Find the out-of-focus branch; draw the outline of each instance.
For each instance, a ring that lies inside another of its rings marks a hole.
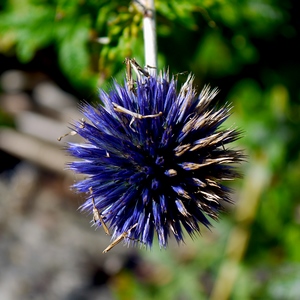
[[[38,165],[47,169],[63,175],[67,175],[66,174],[65,166],[67,158],[65,153],[58,147],[34,137],[23,133],[20,133],[12,129],[8,129],[2,128],[0,131],[0,146],[1,150],[5,151],[10,154],[15,156],[32,162]],[[69,175],[71,175],[72,174],[70,171]]]
[[[55,84],[45,77],[38,74],[27,73],[19,70],[8,70],[1,75],[0,80],[1,86],[3,91],[0,95],[0,107],[13,121],[16,129],[11,129],[4,127],[0,128],[0,149],[8,153],[21,159],[26,160],[53,172],[66,176],[71,175],[73,178],[72,172],[66,172],[65,170],[68,159],[67,155],[62,149],[67,141],[80,141],[79,136],[65,138],[62,142],[58,142],[58,138],[71,130],[66,127],[66,123],[71,123],[82,117],[77,108],[77,99],[73,96],[63,91]],[[31,90],[31,97],[26,93],[22,90]]]
[[[236,207],[235,219],[236,223],[232,230],[228,240],[222,265],[221,265],[218,277],[211,293],[210,300],[225,300],[229,299],[235,284],[239,271],[239,265],[244,256],[247,247],[251,232],[251,225],[255,217],[261,194],[268,184],[270,175],[266,171],[267,169],[264,161],[258,161],[257,164],[252,166],[244,180],[244,187],[240,196],[240,200]]]

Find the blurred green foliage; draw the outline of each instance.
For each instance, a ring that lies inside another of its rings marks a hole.
[[[196,76],[196,83],[199,87],[208,82],[220,86],[222,98],[234,103],[234,112],[230,121],[244,131],[244,138],[236,144],[245,148],[249,162],[242,166],[245,176],[236,188],[238,201],[253,209],[244,231],[249,234],[246,250],[238,264],[238,273],[230,299],[300,299],[299,281],[300,277],[300,191],[299,187],[300,171],[299,139],[300,133],[300,92],[298,80],[299,68],[297,34],[296,10],[289,1],[263,0],[177,0],[170,1],[156,0],[159,67],[169,66],[172,72],[192,71]],[[143,62],[142,16],[130,1],[64,0],[5,0],[0,6],[0,51],[8,56],[16,55],[23,64],[32,60],[38,51],[47,47],[54,47],[61,70],[77,90],[94,90],[113,76],[119,78],[125,73],[122,62],[126,56],[134,56],[138,61]],[[225,250],[229,241],[228,236],[235,226],[244,226],[238,213],[225,214],[212,231],[193,243],[188,241],[186,260],[172,252],[155,250],[143,253],[144,259],[150,261],[165,277],[158,277],[162,281],[140,282],[131,274],[124,271],[113,288],[119,299],[207,299],[217,280],[220,268],[229,257]],[[249,174],[252,165],[258,165],[265,180],[257,194],[257,203],[252,203],[251,197],[256,191],[247,188],[247,183],[251,181]],[[249,200],[248,204],[241,199],[246,193]]]

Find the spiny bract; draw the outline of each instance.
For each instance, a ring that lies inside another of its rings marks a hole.
[[[126,84],[122,86],[115,82],[109,94],[100,90],[100,99],[102,103],[95,106],[84,104],[81,109],[87,121],[74,124],[74,130],[86,140],[85,144],[68,144],[68,150],[73,156],[80,159],[70,163],[68,167],[78,173],[86,174],[87,178],[73,185],[80,192],[89,193],[87,201],[81,206],[82,210],[93,211],[92,196],[95,201],[95,205],[108,227],[114,230],[113,240],[127,232],[125,242],[138,241],[151,248],[156,231],[160,247],[166,247],[172,232],[178,242],[183,241],[183,227],[190,236],[200,232],[199,223],[209,227],[210,223],[207,217],[217,219],[223,201],[230,201],[229,195],[230,190],[221,183],[236,178],[238,174],[233,165],[243,160],[241,151],[227,148],[228,144],[238,139],[240,135],[236,128],[224,129],[220,127],[230,114],[231,107],[227,105],[217,108],[211,103],[218,91],[205,86],[198,97],[192,85],[193,77],[189,76],[178,93],[176,77],[169,79],[169,75],[164,72],[158,76],[150,76],[137,80],[134,90],[128,88]],[[98,219],[98,225],[102,226]]]

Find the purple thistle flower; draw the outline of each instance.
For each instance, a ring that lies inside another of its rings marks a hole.
[[[95,107],[85,103],[82,108],[86,121],[75,124],[74,130],[86,140],[85,144],[69,144],[68,149],[73,156],[79,159],[70,163],[69,168],[78,173],[86,174],[87,178],[73,185],[79,192],[88,193],[92,190],[86,202],[81,206],[82,210],[93,211],[93,198],[104,222],[114,230],[113,239],[123,236],[128,244],[132,240],[140,242],[151,248],[156,231],[160,247],[166,247],[171,233],[178,242],[183,241],[183,228],[192,236],[200,232],[200,223],[209,228],[210,224],[208,217],[216,220],[224,202],[230,202],[230,189],[223,185],[223,181],[232,180],[239,176],[233,165],[243,160],[242,151],[226,148],[226,145],[238,139],[240,135],[237,130],[219,128],[229,116],[231,108],[228,104],[218,109],[211,103],[218,91],[205,86],[198,97],[192,85],[194,79],[190,75],[178,93],[174,76],[170,81],[167,72],[157,77],[149,76],[136,81],[136,89],[132,90],[125,83],[124,87],[115,82],[110,94],[100,91],[100,98],[103,104],[99,104]],[[97,220],[98,225],[104,224]]]

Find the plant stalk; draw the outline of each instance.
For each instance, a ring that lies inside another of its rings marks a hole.
[[[143,7],[143,26],[144,44],[145,60],[145,64],[148,68],[149,73],[154,76],[157,72],[157,47],[156,30],[156,26],[155,7],[154,0],[141,0],[140,2]]]

